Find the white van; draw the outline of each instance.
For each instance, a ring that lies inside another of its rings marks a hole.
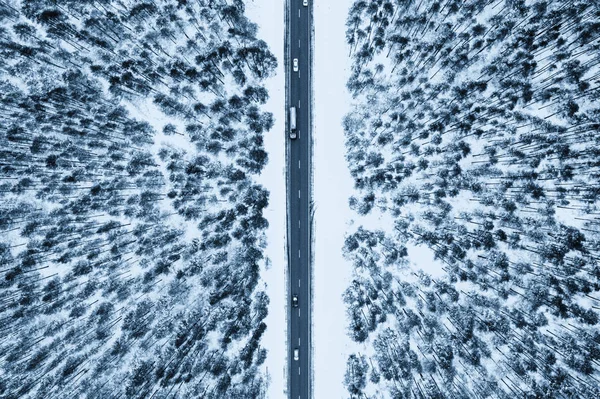
[[[289,135],[290,139],[295,139],[297,138],[296,127],[296,108],[294,107],[290,107],[289,112],[289,122],[290,130]]]

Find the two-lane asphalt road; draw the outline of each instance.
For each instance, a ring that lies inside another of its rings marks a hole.
[[[311,30],[312,19],[311,14],[312,0],[308,0],[308,6],[303,5],[303,0],[288,0],[287,24],[288,36],[288,57],[286,94],[288,119],[286,134],[288,146],[288,162],[287,166],[288,240],[289,312],[288,337],[289,345],[288,360],[288,391],[290,399],[307,399],[311,397],[312,378],[311,369],[311,253],[310,245],[311,223],[310,205],[312,196],[311,189],[311,72]],[[296,107],[296,125],[297,139],[289,139],[289,107]],[[292,299],[295,294],[298,298],[298,307],[292,307]],[[293,70],[292,61],[298,58],[298,71]],[[298,360],[295,359],[294,352],[298,349]]]

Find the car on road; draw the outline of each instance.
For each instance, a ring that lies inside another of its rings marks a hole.
[[[293,60],[293,70],[294,72],[298,72],[298,60],[299,59],[295,58]]]
[[[303,0],[303,6],[308,6],[308,0]]]
[[[294,360],[297,361],[299,360],[299,348],[295,348],[294,351]]]
[[[293,295],[292,298],[292,306],[295,308],[299,307],[298,306],[298,295]]]

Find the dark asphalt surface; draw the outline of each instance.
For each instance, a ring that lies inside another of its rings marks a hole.
[[[289,346],[288,380],[289,386],[288,391],[290,399],[306,399],[311,397],[312,376],[311,371],[311,265],[310,236],[311,222],[310,218],[311,188],[311,141],[310,100],[311,88],[309,71],[311,64],[310,46],[311,42],[311,0],[307,6],[303,6],[303,0],[288,0],[288,48],[289,64],[286,69],[288,76],[287,94],[288,108],[294,105],[297,109],[297,130],[298,138],[294,140],[289,139],[289,130],[286,131],[288,146],[288,168],[287,179],[288,210],[289,300],[288,334]],[[293,308],[291,302],[292,295],[298,295],[299,307]],[[299,60],[299,72],[293,72],[292,63],[294,58]],[[299,359],[294,361],[294,351],[299,348]]]

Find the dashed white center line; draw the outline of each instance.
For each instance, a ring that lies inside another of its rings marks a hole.
[[[301,222],[299,219],[298,226],[299,230],[301,227],[300,228],[301,224]]]
[[[300,346],[301,339],[299,336],[298,341],[298,346]]]
[[[298,251],[298,256],[300,259],[300,255],[301,251],[299,249]]]
[[[301,190],[298,190],[298,198],[301,198]]]
[[[300,170],[301,166],[300,167],[301,163],[301,162],[299,159],[298,163],[298,167]]]
[[[298,287],[300,287],[300,283],[301,281],[299,278]]]
[[[300,317],[300,307],[298,310],[298,317]]]
[[[298,100],[298,108],[300,108],[300,100]]]
[[[300,49],[301,45],[301,41],[299,38],[298,42],[298,46]]]
[[[298,16],[300,19],[301,12],[300,8],[299,10],[298,8]]]

